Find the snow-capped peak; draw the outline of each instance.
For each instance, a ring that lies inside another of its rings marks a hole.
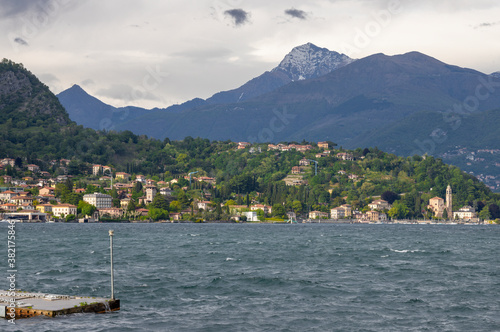
[[[307,43],[293,48],[291,52],[287,54],[278,66],[271,71],[284,71],[293,81],[313,78],[321,76],[355,61],[347,56],[327,49],[318,47],[311,43]]]

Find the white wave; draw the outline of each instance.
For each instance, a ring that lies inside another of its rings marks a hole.
[[[229,257],[228,257],[227,256],[226,261],[234,261],[237,259]]]
[[[406,253],[411,252],[409,253],[421,252],[425,252],[425,250],[421,250],[415,249],[417,250],[411,250],[407,249],[403,250],[390,249],[391,251],[399,253]]]

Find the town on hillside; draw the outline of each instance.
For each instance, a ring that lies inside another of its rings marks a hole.
[[[50,160],[46,169],[35,163],[26,164],[20,157],[5,158],[0,160],[0,218],[31,222],[112,222],[116,221],[137,222],[200,222],[217,221],[240,222],[338,222],[361,223],[411,222],[454,222],[477,223],[493,220],[500,211],[495,204],[479,206],[481,202],[474,201],[472,205],[454,206],[452,188],[448,184],[444,199],[429,192],[427,201],[421,201],[422,195],[415,196],[418,207],[413,206],[421,217],[412,217],[407,199],[410,194],[386,190],[380,195],[366,196],[363,202],[343,187],[361,187],[372,185],[366,178],[372,173],[360,171],[360,163],[369,156],[369,151],[353,151],[335,150],[333,142],[320,142],[316,144],[277,144],[253,145],[247,142],[234,143],[231,153],[244,153],[251,155],[266,153],[280,161],[282,153],[297,153],[295,165],[290,165],[289,171],[267,185],[267,191],[240,190],[224,193],[228,188],[220,185],[217,176],[208,176],[202,169],[172,176],[133,174],[121,171],[110,165],[86,164],[83,174],[70,174],[72,159]],[[312,189],[324,172],[319,174],[326,165],[334,165],[336,171],[329,173],[330,188],[311,199]],[[288,195],[295,194],[295,199],[275,198],[288,190]],[[400,171],[398,177],[410,183],[414,181]]]

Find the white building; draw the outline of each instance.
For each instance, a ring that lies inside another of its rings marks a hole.
[[[465,206],[461,208],[460,207],[459,211],[453,212],[453,217],[454,219],[467,220],[471,220],[477,218],[477,215],[473,208],[469,206]]]
[[[112,198],[110,195],[99,193],[95,193],[93,194],[87,194],[83,196],[83,200],[88,203],[95,206],[97,209],[106,208],[111,208],[112,206]]]
[[[57,205],[53,205],[52,208],[52,212],[54,216],[59,217],[62,215],[66,216],[71,214],[73,215],[77,215],[77,208],[75,205],[67,204],[61,204]]]
[[[340,207],[335,208],[331,209],[330,214],[332,219],[343,219],[345,216],[345,212],[344,208]]]
[[[258,219],[257,212],[253,211],[249,211],[251,212],[242,212],[242,215],[246,216],[248,222],[249,221],[258,221]]]

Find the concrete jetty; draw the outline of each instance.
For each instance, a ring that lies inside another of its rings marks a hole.
[[[64,315],[76,313],[102,313],[120,310],[120,300],[100,297],[87,297],[40,293],[32,293],[20,291],[0,291],[0,317],[7,319],[15,319],[41,316],[54,317],[58,315]]]

